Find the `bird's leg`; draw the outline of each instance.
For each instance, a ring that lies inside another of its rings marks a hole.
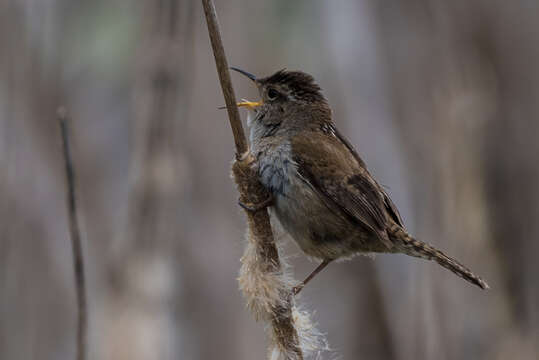
[[[263,209],[269,206],[273,203],[273,196],[269,195],[267,199],[257,204],[246,204],[238,200],[238,204],[244,209],[251,212],[255,212]]]
[[[321,271],[333,260],[327,259],[326,259],[322,261],[322,262],[318,267],[314,269],[310,275],[302,282],[293,288],[293,294],[296,295],[302,290],[307,283],[311,280]]]

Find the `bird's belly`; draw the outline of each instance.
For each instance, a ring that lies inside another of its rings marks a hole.
[[[337,215],[329,209],[315,192],[298,178],[293,177],[282,193],[276,194],[273,209],[274,214],[284,228],[307,255],[322,259],[334,259],[351,256],[359,251],[356,247],[358,234],[353,224],[341,216]]]
[[[344,214],[339,214],[329,208],[315,191],[298,176],[295,164],[291,159],[289,147],[283,145],[278,148],[265,149],[261,148],[254,151],[264,155],[258,157],[260,180],[274,197],[274,205],[270,208],[274,216],[278,219],[285,231],[289,233],[302,250],[309,256],[322,259],[335,259],[345,257],[350,257],[360,252],[368,252],[372,251],[368,245],[370,235],[353,223],[348,220]]]

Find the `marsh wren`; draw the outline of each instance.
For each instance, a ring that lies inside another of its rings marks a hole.
[[[321,264],[299,285],[294,288],[295,295],[318,273],[333,260],[369,253],[399,253],[435,261],[440,265],[480,288],[487,289],[488,284],[459,262],[428,244],[415,239],[405,230],[402,220],[396,207],[385,191],[372,176],[354,148],[338,131],[333,121],[330,106],[312,76],[303,72],[281,70],[268,77],[259,78],[239,68],[231,68],[250,78],[257,87],[261,98],[259,102],[244,101],[237,104],[250,110],[248,118],[250,150],[256,160],[255,165],[261,181],[271,195],[271,200],[257,206],[243,206],[252,211],[257,211],[266,205],[306,255],[321,260]]]

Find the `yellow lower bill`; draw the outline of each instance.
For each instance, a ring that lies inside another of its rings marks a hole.
[[[257,107],[261,106],[264,103],[260,102],[253,102],[244,100],[244,101],[237,103],[237,106],[240,107],[246,107],[250,109],[254,109]]]

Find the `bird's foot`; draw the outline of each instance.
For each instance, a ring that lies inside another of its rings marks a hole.
[[[292,288],[292,293],[294,296],[298,295],[300,291],[304,288],[305,284],[306,283],[302,282],[301,283],[297,285]]]
[[[257,204],[248,204],[241,202],[243,201],[238,201],[238,204],[244,209],[251,212],[256,212],[260,210],[264,209],[271,205],[272,205],[274,198],[270,195],[267,199]]]
[[[321,271],[333,260],[331,259],[324,259],[319,266],[315,269],[313,271],[304,281],[294,287],[292,290],[293,295],[295,296],[304,288],[307,283],[311,280]]]

